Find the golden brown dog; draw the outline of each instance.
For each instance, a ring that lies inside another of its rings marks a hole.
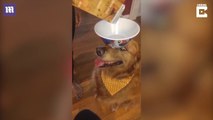
[[[136,103],[136,97],[140,96],[140,85],[139,72],[140,56],[140,52],[138,43],[136,41],[132,40],[125,47],[125,48],[118,49],[120,48],[112,48],[108,46],[100,47],[99,46],[96,50],[98,56],[96,60],[95,61],[96,67],[93,74],[93,79],[95,80],[96,86],[97,96],[97,100],[103,112],[110,112],[115,111],[122,107],[126,109],[130,108],[130,107]],[[120,90],[116,92],[112,92],[115,87],[115,90],[117,86],[110,83],[110,82],[114,80],[120,82],[128,81],[129,80],[124,87]],[[111,93],[109,89],[113,90],[111,91]]]

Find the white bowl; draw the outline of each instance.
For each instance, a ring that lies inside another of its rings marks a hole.
[[[99,21],[95,26],[94,29],[96,34],[101,37],[106,44],[114,43],[115,44],[110,46],[114,47],[118,47],[118,48],[123,46],[128,43],[131,39],[132,38],[136,36],[140,32],[140,28],[138,24],[136,22],[129,19],[123,18],[119,18],[119,19],[115,24],[107,22],[108,21],[103,20]],[[122,43],[121,45],[118,43]]]

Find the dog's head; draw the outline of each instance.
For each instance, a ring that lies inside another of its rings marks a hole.
[[[121,48],[112,48],[108,46],[98,47],[96,49],[97,56],[98,56],[96,60],[95,59],[95,64],[97,68],[99,68],[104,71],[108,73],[107,74],[113,77],[114,75],[114,77],[119,74],[121,73],[128,72],[131,68],[136,69],[135,67],[139,60],[140,54],[139,46],[137,42],[133,40],[131,40],[125,47]]]

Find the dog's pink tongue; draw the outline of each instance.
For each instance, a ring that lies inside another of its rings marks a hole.
[[[104,61],[102,59],[98,58],[95,60],[95,67],[100,67],[104,65]]]

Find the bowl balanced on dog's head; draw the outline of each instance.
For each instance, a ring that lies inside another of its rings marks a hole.
[[[95,26],[94,29],[96,34],[102,38],[104,43],[112,47],[113,48],[119,48],[123,47],[134,37],[139,33],[140,29],[139,25],[134,21],[124,18],[119,18],[119,20],[115,23],[110,23],[104,20],[99,21]]]

